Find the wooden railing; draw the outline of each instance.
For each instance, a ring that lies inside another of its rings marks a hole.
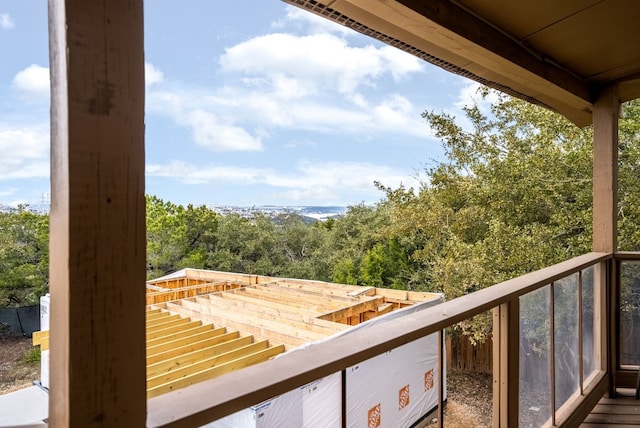
[[[470,294],[368,329],[363,329],[347,336],[337,337],[312,347],[285,354],[276,359],[263,363],[148,400],[147,426],[152,427],[188,427],[199,426],[262,402],[318,379],[338,372],[373,357],[436,332],[442,340],[444,329],[493,309],[494,325],[494,372],[493,427],[515,427],[519,425],[520,363],[521,300],[531,293],[542,290],[550,295],[547,311],[554,314],[554,284],[576,276],[578,295],[576,302],[577,311],[582,314],[582,275],[587,268],[593,277],[593,310],[594,324],[595,368],[589,376],[583,377],[582,327],[579,328],[580,351],[576,357],[580,370],[579,386],[572,395],[558,405],[555,395],[556,358],[554,346],[554,316],[549,317],[551,380],[549,394],[550,418],[544,424],[550,426],[577,426],[609,387],[610,381],[607,359],[608,316],[607,307],[612,255],[608,253],[589,253]],[[443,347],[439,346],[439,374],[443,372]],[[441,393],[438,413],[440,426],[443,422]]]

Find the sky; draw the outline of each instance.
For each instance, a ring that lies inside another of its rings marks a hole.
[[[472,98],[478,85],[442,70],[408,54],[277,0],[191,0],[187,1],[149,0],[145,2],[146,148],[146,193],[179,204],[254,206],[263,205],[349,205],[378,202],[385,195],[373,185],[376,180],[388,187],[416,187],[426,166],[443,159],[443,148],[420,115],[425,111],[442,111],[461,117],[461,107]],[[22,203],[36,205],[50,198],[49,165],[49,85],[47,15],[47,0],[2,0],[0,10],[0,204],[12,206]]]

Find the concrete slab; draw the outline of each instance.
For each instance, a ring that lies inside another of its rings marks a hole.
[[[33,386],[24,389],[0,396],[0,427],[22,427],[44,425],[43,421],[48,418],[48,392],[37,386]]]

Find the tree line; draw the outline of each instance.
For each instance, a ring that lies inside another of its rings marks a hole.
[[[147,197],[147,277],[154,278],[186,267],[321,280],[380,287],[441,292],[449,299],[590,251],[592,231],[592,128],[577,128],[557,114],[516,99],[483,89],[475,103],[464,108],[464,117],[456,118],[446,113],[424,112],[423,117],[445,149],[445,158],[427,165],[419,188],[379,186],[382,199],[374,205],[353,204],[342,217],[308,225],[296,214],[283,214],[274,219],[260,214],[250,220],[235,214],[221,216],[205,206],[180,205],[152,196]],[[23,210],[0,214],[0,306],[29,303],[46,289],[48,272],[47,217]],[[619,249],[630,251],[640,251],[640,101],[625,103],[619,129]]]

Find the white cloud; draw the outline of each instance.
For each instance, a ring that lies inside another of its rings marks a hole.
[[[345,35],[354,34],[357,32],[346,27],[297,7],[287,5],[286,10],[286,16],[282,19],[277,21],[272,24],[272,28],[279,29],[285,27],[289,28],[296,27],[305,30],[310,33],[336,33]]]
[[[189,128],[194,142],[213,151],[258,151],[263,149],[262,140],[262,135],[269,135],[264,129],[259,129],[252,134],[240,126],[234,123],[235,118],[227,113],[224,100],[207,92],[206,88],[192,90],[185,90],[179,89],[156,91],[151,91],[147,94],[146,103],[147,112],[170,117],[176,124]]]
[[[17,127],[0,123],[0,152],[2,155],[0,158],[0,180],[32,178],[41,178],[48,177],[50,172],[49,157],[49,137],[48,126],[44,125],[32,128],[26,127]]]
[[[493,104],[498,101],[498,95],[494,92],[490,92],[488,96],[483,99],[479,92],[481,85],[476,82],[470,81],[459,92],[457,101],[453,105],[459,109],[461,109],[466,106],[471,106],[475,104],[478,104],[482,111],[488,113]]]
[[[162,82],[164,80],[164,76],[161,70],[156,67],[152,64],[148,62],[145,62],[145,82],[146,86],[149,86],[158,83]]]
[[[229,124],[220,123],[216,115],[202,110],[197,109],[187,112],[184,119],[192,130],[193,136],[197,144],[215,151],[253,151],[262,149],[262,144],[261,139],[253,136],[240,127]]]
[[[346,103],[334,98],[308,96],[302,99],[281,98],[279,93],[266,90],[226,87],[218,92],[204,88],[179,89],[175,88],[161,91],[151,91],[147,97],[148,112],[169,116],[177,123],[191,128],[194,138],[201,145],[219,150],[256,149],[262,148],[262,139],[254,129],[263,129],[262,137],[267,138],[271,130],[279,128],[333,134],[345,133],[364,138],[380,133],[426,137],[429,130],[419,116],[421,112],[405,97],[392,93],[375,103],[355,94],[359,98],[358,102]],[[219,125],[234,128],[236,132],[218,133],[226,138],[232,135],[240,137],[236,143],[227,145],[222,141],[214,139],[215,135],[212,129]]]
[[[33,64],[18,72],[14,77],[12,83],[14,88],[28,95],[40,97],[48,97],[50,85],[49,68],[40,66],[41,65]]]
[[[225,71],[235,73],[239,72],[249,76],[263,76],[270,80],[274,87],[285,75],[289,82],[298,81],[297,85],[307,89],[300,97],[307,95],[312,87],[316,92],[322,88],[330,88],[344,94],[352,93],[360,86],[374,85],[376,80],[388,73],[395,79],[400,79],[411,73],[423,71],[423,66],[419,59],[389,46],[377,47],[370,45],[359,47],[349,46],[345,40],[334,35],[325,33],[300,36],[283,33],[275,33],[253,38],[227,49],[220,59],[221,68]]]
[[[160,88],[149,88],[147,95],[147,112],[171,118],[176,124],[190,128],[195,143],[216,151],[249,150],[263,150],[263,144],[275,128],[337,134],[347,133],[366,140],[379,133],[428,137],[428,129],[420,117],[420,111],[405,97],[394,94],[393,90],[382,91],[378,88],[408,76],[425,70],[421,60],[389,46],[376,47],[372,44],[359,47],[349,45],[347,40],[326,32],[304,36],[282,33],[275,33],[253,38],[228,48],[219,60],[226,81],[224,86],[210,88],[184,85],[178,86],[168,81]],[[315,22],[316,18],[305,12],[301,13],[295,8],[288,8],[286,22]],[[151,64],[147,64],[147,78],[149,79]]]
[[[236,186],[265,185],[273,187],[278,196],[293,201],[306,201],[315,200],[327,202],[342,197],[346,194],[353,194],[368,198],[380,192],[375,188],[374,181],[379,181],[388,186],[396,187],[403,183],[409,187],[416,187],[418,183],[415,178],[388,166],[362,162],[320,162],[300,161],[289,170],[266,168],[249,168],[225,166],[199,166],[180,161],[174,161],[166,165],[148,165],[146,171],[149,176],[175,179],[187,184],[219,184],[232,183]]]
[[[5,197],[13,195],[19,190],[15,188],[7,188],[9,189],[0,190],[0,197]]]
[[[7,30],[15,28],[15,22],[12,17],[8,14],[7,13],[3,13],[1,14],[0,15],[0,28]]]

